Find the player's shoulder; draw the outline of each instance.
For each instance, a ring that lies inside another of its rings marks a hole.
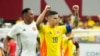
[[[65,29],[67,27],[64,25],[59,25],[61,26],[57,26],[57,28],[61,29]]]
[[[63,37],[63,40],[68,40],[68,37]]]
[[[19,23],[14,24],[17,25],[21,25],[25,23],[23,21]]]
[[[22,26],[23,26],[23,24],[25,23],[21,22],[16,24],[12,27],[18,28]]]
[[[34,21],[33,20],[32,24],[36,25],[36,22]]]
[[[59,25],[56,27],[61,27],[62,29],[62,27],[66,27],[66,25],[61,25],[59,26]]]
[[[47,28],[49,27],[48,24],[41,24],[42,27]]]

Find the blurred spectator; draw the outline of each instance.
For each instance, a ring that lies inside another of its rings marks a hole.
[[[5,39],[1,38],[0,41],[0,48],[3,48],[3,40]]]
[[[16,43],[12,38],[8,38],[8,44],[7,55],[11,56],[15,56],[16,50]]]
[[[97,15],[99,21],[100,23],[100,15]]]
[[[100,15],[98,15],[98,24],[100,27]]]
[[[1,28],[4,22],[3,18],[1,16],[0,18],[0,28]]]
[[[85,29],[85,24],[84,26],[83,22],[79,22],[78,27],[78,28],[76,29],[81,30]]]
[[[88,26],[87,21],[83,21],[83,27],[84,29],[88,29]]]
[[[58,19],[59,22],[58,23],[59,25],[63,25],[64,24],[63,21],[63,17],[59,16],[59,21]]]
[[[71,23],[71,19],[69,15],[67,18],[63,19],[63,23],[66,24],[70,24],[71,26],[72,21]]]
[[[95,26],[92,28],[95,29],[98,30],[96,29],[100,30],[100,22],[96,22]]]
[[[4,23],[3,27],[6,28],[11,28],[12,27],[12,23]]]
[[[96,21],[92,20],[91,16],[87,16],[87,20],[89,20],[87,22],[88,28],[93,28],[94,24],[95,26],[95,22]]]
[[[16,23],[19,23],[23,21],[23,20],[20,16],[17,21],[16,19]]]
[[[3,44],[3,40],[5,39],[1,38],[0,41],[0,56],[4,56],[5,55],[4,53]]]

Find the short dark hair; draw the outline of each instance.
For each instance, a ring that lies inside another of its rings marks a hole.
[[[13,38],[8,37],[7,40],[9,41],[13,39]]]
[[[0,42],[3,42],[4,38],[2,38],[1,37]]]
[[[51,16],[57,14],[59,13],[55,11],[54,11],[49,11],[46,16],[49,17],[47,16]]]
[[[22,15],[26,13],[30,10],[32,9],[29,8],[25,8],[24,10],[23,8]]]

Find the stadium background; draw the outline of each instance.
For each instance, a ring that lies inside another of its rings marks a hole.
[[[52,8],[54,10],[58,11],[60,15],[65,16],[66,16],[72,13],[73,12],[72,7],[72,6],[76,4],[79,5],[80,9],[79,7],[79,15],[83,21],[84,19],[85,21],[85,16],[88,16],[86,15],[91,16],[92,16],[95,21],[98,21],[97,17],[96,17],[99,13],[100,15],[100,7],[99,9],[100,2],[99,4],[100,0],[56,0],[58,1],[54,0],[5,0],[7,1],[3,0],[0,0],[0,17],[3,17],[5,21],[13,21],[17,20],[17,18],[21,16],[21,10],[24,8],[29,7],[33,9],[35,16],[35,18],[42,12],[46,4],[49,4]]]
[[[0,0],[0,17],[2,17],[3,18],[5,22],[15,22],[18,18],[19,16],[20,18],[22,9],[26,8],[27,7],[31,8],[34,12],[35,16],[35,20],[36,19],[38,15],[42,12],[46,4],[49,4],[52,8],[54,10],[58,11],[59,14],[64,17],[67,17],[68,15],[73,13],[72,6],[76,4],[79,5],[79,15],[82,21],[83,19],[83,21],[86,20],[86,16],[92,16],[93,20],[98,21],[98,19],[97,15],[99,15],[100,13],[100,0],[5,0],[7,1],[3,0]],[[76,30],[76,35],[80,35],[83,37],[81,39],[80,36],[78,36],[78,38],[76,39],[80,40],[81,44],[80,42],[80,52],[81,50],[80,56],[100,56],[100,41],[97,40],[100,40],[100,30],[86,30],[84,31]],[[0,37],[6,35],[6,34],[9,30],[7,27],[6,29],[4,28],[2,29],[0,29]],[[85,36],[82,35],[87,35]],[[90,37],[92,36],[93,38]]]

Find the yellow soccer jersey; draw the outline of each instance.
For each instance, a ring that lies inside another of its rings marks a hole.
[[[74,43],[73,45],[72,40],[68,40],[68,37],[64,37],[63,40],[62,44],[63,43],[62,45],[64,53],[64,56],[73,56],[73,55]]]
[[[40,40],[41,44],[41,48],[40,46],[41,49],[40,56],[61,56],[61,48],[62,36],[66,31],[66,26],[65,25],[63,26],[56,26],[53,28],[51,28],[47,25],[42,25],[40,29],[39,30],[41,41]]]

